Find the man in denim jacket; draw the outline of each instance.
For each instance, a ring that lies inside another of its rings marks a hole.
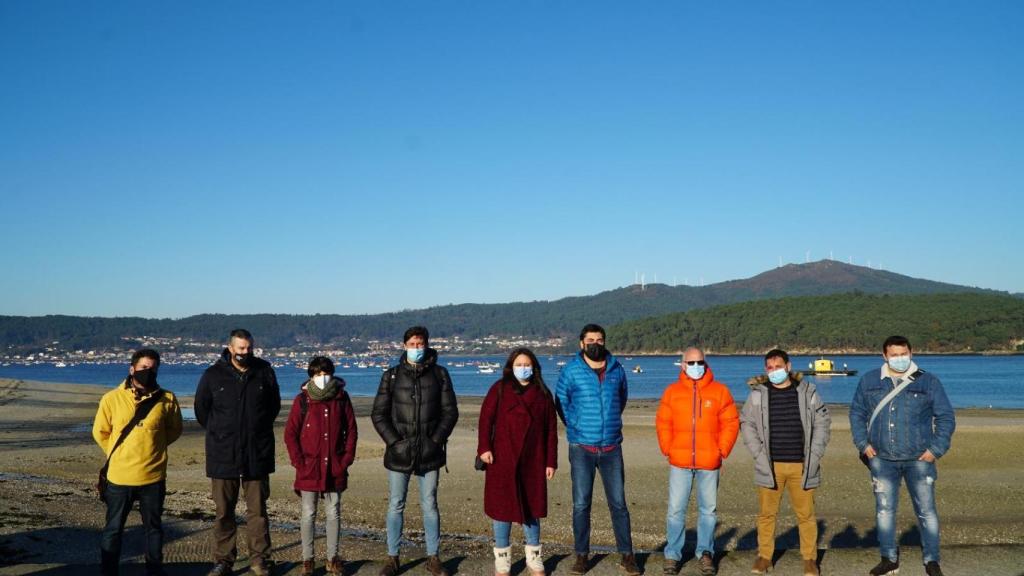
[[[902,336],[891,336],[883,344],[884,365],[879,369],[869,371],[861,378],[849,411],[853,442],[870,468],[876,503],[876,518],[881,560],[869,573],[874,576],[898,573],[899,559],[895,530],[900,480],[905,481],[918,519],[926,573],[930,576],[942,575],[939,563],[939,522],[935,504],[934,485],[937,478],[936,461],[948,451],[955,426],[954,411],[938,378],[919,369],[912,360],[910,342]],[[882,402],[901,384],[903,389],[887,402]]]

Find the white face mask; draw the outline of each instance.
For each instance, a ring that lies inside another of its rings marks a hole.
[[[314,377],[310,380],[317,388],[323,389],[330,380],[332,376],[328,375],[319,375]]]

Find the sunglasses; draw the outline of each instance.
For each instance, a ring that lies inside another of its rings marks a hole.
[[[703,360],[696,360],[692,361],[685,361],[685,365],[686,364],[690,366],[698,365],[702,366],[706,365],[705,361]]]

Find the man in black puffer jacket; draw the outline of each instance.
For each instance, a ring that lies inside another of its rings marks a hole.
[[[386,444],[384,464],[389,471],[390,496],[387,517],[387,536],[388,558],[380,572],[380,576],[395,576],[399,570],[399,544],[401,540],[406,496],[411,476],[416,475],[419,481],[421,505],[428,558],[425,567],[433,576],[449,576],[439,558],[440,522],[436,496],[439,469],[446,464],[445,445],[459,418],[456,398],[447,370],[437,363],[437,351],[428,347],[429,334],[426,328],[417,325],[406,331],[403,338],[405,350],[398,364],[384,372],[373,406],[371,419],[376,430]]]
[[[251,563],[250,570],[258,576],[269,574],[268,562],[271,546],[266,503],[269,496],[269,475],[275,468],[273,425],[281,406],[279,389],[274,370],[269,363],[253,356],[253,336],[246,330],[238,329],[231,332],[229,344],[218,361],[204,372],[197,387],[194,402],[196,419],[206,431],[206,470],[212,484],[212,495],[216,505],[216,517],[213,532],[215,565],[209,576],[230,576],[237,556],[235,511],[240,489],[244,492]]]

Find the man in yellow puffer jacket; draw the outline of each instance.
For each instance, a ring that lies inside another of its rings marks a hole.
[[[133,354],[128,377],[122,383],[102,397],[93,425],[93,438],[109,457],[106,523],[101,540],[101,573],[105,576],[117,576],[121,550],[121,537],[125,522],[134,502],[138,501],[146,538],[145,555],[147,576],[164,574],[162,567],[162,516],[166,484],[166,472],[169,445],[179,438],[182,432],[182,419],[179,406],[173,394],[160,388],[155,379],[161,358],[154,349],[141,349]],[[153,406],[110,456],[124,427],[133,419],[137,407],[144,402]]]

